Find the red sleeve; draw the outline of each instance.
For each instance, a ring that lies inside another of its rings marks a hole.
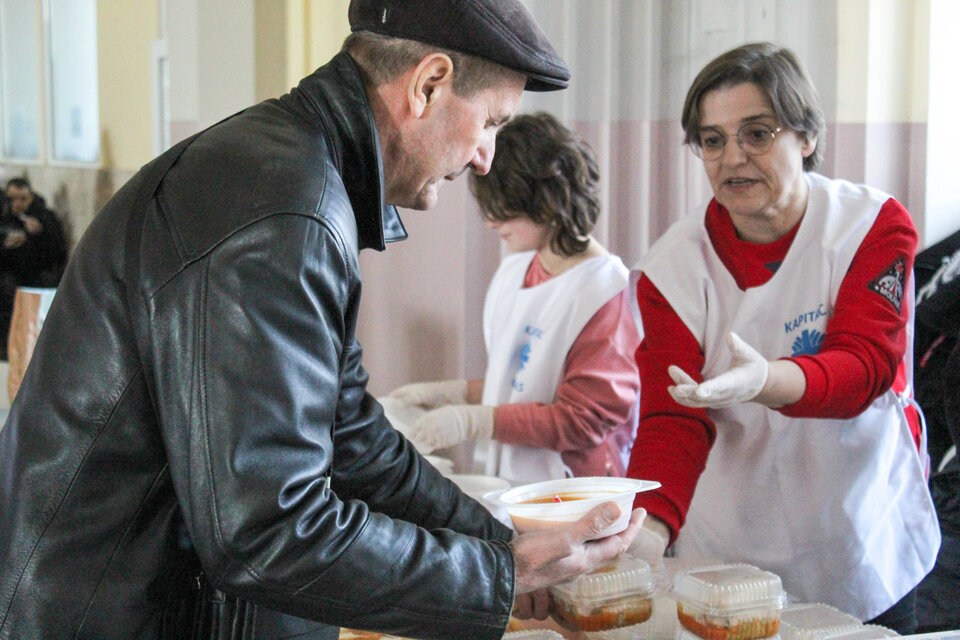
[[[893,384],[906,349],[906,322],[913,311],[905,293],[909,288],[917,242],[917,235],[908,212],[892,197],[882,207],[873,226],[863,240],[839,289],[833,316],[828,321],[824,340],[817,355],[791,358],[803,370],[806,380],[806,390],[800,401],[781,409],[782,414],[792,417],[847,418],[858,415]],[[877,281],[888,273],[895,273],[901,269],[899,298],[878,292]]]
[[[565,360],[563,376],[553,404],[531,403],[500,405],[495,410],[496,440],[506,443],[545,448],[559,452],[593,448],[601,444],[611,432],[627,423],[635,406],[639,385],[633,354],[639,339],[629,306],[629,293],[626,289],[602,306],[587,323],[572,345]]]
[[[635,504],[664,521],[671,529],[673,539],[682,526],[697,483],[716,435],[714,423],[707,417],[705,410],[684,407],[676,403],[666,390],[673,383],[666,371],[669,365],[677,365],[700,382],[705,357],[698,342],[650,280],[644,274],[637,284],[637,295],[644,336],[635,354],[641,383],[639,428],[632,450],[627,475],[634,478],[659,481],[662,485],[659,490],[638,494]]]

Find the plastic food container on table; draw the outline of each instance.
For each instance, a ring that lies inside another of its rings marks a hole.
[[[455,483],[462,491],[482,504],[498,520],[507,526],[512,525],[509,515],[505,509],[497,503],[486,500],[484,496],[489,493],[503,491],[510,488],[510,484],[507,480],[494,476],[463,474],[447,474],[446,477]]]
[[[634,625],[607,630],[583,633],[587,640],[675,640],[678,630],[682,630],[679,626],[676,610],[676,601],[671,597],[655,592],[652,602],[652,614],[647,621]],[[699,640],[694,636],[693,640]]]
[[[863,624],[858,628],[839,632],[826,636],[824,640],[878,640],[891,637],[898,637],[900,634],[888,628],[879,625]]]
[[[554,616],[579,631],[599,631],[640,624],[650,619],[652,611],[652,598],[655,587],[654,577],[649,564],[637,558],[625,554],[573,580],[550,587],[549,592],[553,600]]]
[[[674,577],[673,597],[677,600],[677,612],[680,625],[705,640],[753,640],[778,635],[785,596],[779,576],[747,564],[722,564],[688,569],[677,572]]]
[[[555,631],[545,629],[543,630],[525,630],[509,632],[502,636],[502,640],[564,640],[563,636]]]
[[[833,634],[856,630],[863,625],[858,619],[829,605],[816,603],[805,603],[786,606],[781,613],[780,629],[779,634],[783,640],[821,640]]]
[[[550,528],[576,521],[597,505],[607,502],[616,502],[620,508],[620,518],[598,534],[598,538],[618,533],[628,527],[635,493],[654,489],[660,486],[658,482],[619,477],[574,477],[534,483],[515,487],[506,491],[486,494],[483,499],[503,507],[507,511],[516,530],[520,533]]]
[[[681,627],[677,632],[673,639],[674,640],[701,640],[700,636],[688,630]],[[782,640],[781,636],[778,633],[765,639],[766,640]],[[630,640],[636,640],[635,638]]]

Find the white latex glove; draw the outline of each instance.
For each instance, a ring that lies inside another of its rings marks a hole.
[[[415,383],[404,385],[391,392],[388,396],[405,405],[417,405],[429,408],[434,408],[448,405],[465,404],[467,400],[467,381],[463,379],[433,382]]]
[[[628,554],[647,562],[654,571],[658,571],[663,568],[663,558],[668,542],[664,532],[665,526],[657,524],[652,517],[647,517],[640,530],[628,549]]]
[[[677,366],[671,365],[667,371],[677,386],[669,386],[668,391],[676,402],[685,406],[697,408],[719,408],[750,401],[758,395],[766,383],[768,374],[768,361],[738,336],[731,332],[725,338],[733,356],[730,369],[715,377],[697,384],[693,378]]]
[[[488,439],[492,437],[494,422],[494,407],[483,405],[448,405],[428,412],[419,418],[412,426],[408,437],[420,453],[429,453],[434,450],[453,446],[471,437],[475,436],[481,439]]]

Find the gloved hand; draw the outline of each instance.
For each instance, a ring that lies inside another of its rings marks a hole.
[[[473,436],[483,439],[491,439],[494,425],[494,407],[485,405],[448,405],[428,412],[419,418],[412,426],[408,437],[418,450],[425,454],[437,449],[441,449],[453,446]]]
[[[693,378],[677,366],[671,365],[667,371],[677,386],[669,386],[668,391],[675,401],[682,405],[695,408],[719,408],[749,401],[756,397],[764,387],[768,374],[768,363],[766,359],[734,333],[729,333],[725,339],[733,355],[731,366],[727,371],[713,378],[697,384]]]
[[[654,571],[658,571],[663,568],[663,559],[668,542],[665,531],[666,527],[651,516],[648,516],[644,521],[643,525],[628,549],[628,554],[647,562]]]
[[[434,408],[448,405],[463,404],[467,403],[467,381],[463,379],[433,382],[407,384],[400,387],[391,392],[388,396],[405,405],[417,405],[429,408]]]

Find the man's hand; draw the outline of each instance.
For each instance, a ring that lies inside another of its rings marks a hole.
[[[409,438],[419,452],[428,452],[453,446],[469,438],[490,439],[493,433],[494,421],[494,407],[483,405],[449,405],[428,412],[422,416],[410,427]]]
[[[714,378],[698,383],[689,375],[677,366],[670,366],[667,371],[677,386],[668,386],[668,391],[676,402],[687,407],[700,408],[720,408],[753,400],[763,389],[767,381],[769,365],[766,359],[734,333],[728,333],[726,340],[733,357],[730,369]]]
[[[519,619],[524,619],[535,618],[539,620],[545,620],[552,612],[552,600],[546,588],[534,591],[516,595],[512,615]]]
[[[619,518],[619,507],[614,503],[605,503],[594,508],[579,520],[568,525],[520,535],[511,542],[515,563],[517,594],[526,594],[576,577],[617,556],[628,548],[638,533],[646,513],[644,509],[634,509],[627,528],[623,532],[602,538],[596,538],[597,534]],[[537,611],[535,603],[530,603],[530,610]]]
[[[448,405],[467,404],[467,398],[468,382],[462,379],[409,384],[400,387],[391,392],[388,396],[403,404],[421,406],[427,408],[435,408]]]

